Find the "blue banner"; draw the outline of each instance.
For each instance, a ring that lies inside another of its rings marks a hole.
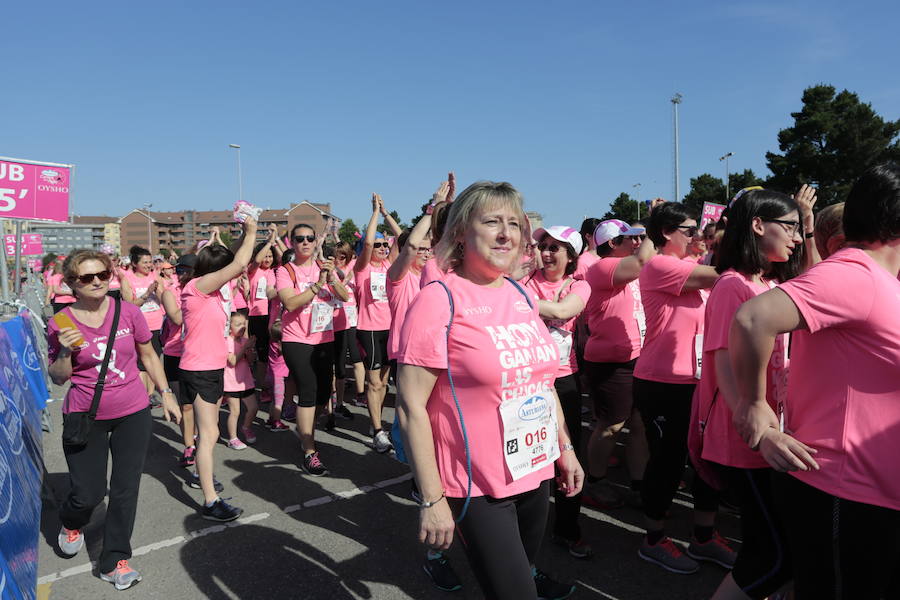
[[[48,396],[43,368],[36,351],[37,345],[29,316],[24,314],[0,325],[0,599],[35,598],[37,577],[39,528],[41,507],[40,492],[42,477],[42,433],[40,423],[40,414]]]

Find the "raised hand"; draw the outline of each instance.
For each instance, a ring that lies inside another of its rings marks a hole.
[[[447,201],[450,194],[450,185],[448,181],[443,181],[433,195],[432,204],[436,204]]]
[[[817,199],[817,190],[813,187],[803,183],[798,191],[793,197],[798,206],[801,219],[804,231],[808,233],[813,231],[814,223],[814,216],[813,209]]]
[[[455,175],[452,171],[448,173],[448,179],[449,189],[446,198],[446,202],[453,202],[455,195],[456,186]]]

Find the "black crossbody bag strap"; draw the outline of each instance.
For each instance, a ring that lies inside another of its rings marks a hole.
[[[111,329],[107,342],[107,345],[99,373],[98,379],[94,389],[94,393],[89,413],[91,421],[95,419],[105,384],[108,367],[116,337],[120,315],[121,301],[119,298],[114,298],[114,311]]]

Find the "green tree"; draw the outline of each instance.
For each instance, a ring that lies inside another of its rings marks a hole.
[[[704,173],[696,177],[690,178],[690,189],[687,195],[683,198],[682,202],[690,211],[699,217],[701,213],[704,202],[710,202],[720,204],[724,204],[725,194],[725,186],[722,180],[708,173]]]
[[[392,236],[393,232],[390,227],[386,223],[382,221],[377,227],[377,231],[381,232],[386,236]],[[397,211],[393,210],[388,212],[402,230],[409,228],[402,221]]]
[[[358,231],[358,227],[350,217],[342,222],[338,232],[339,239],[343,242],[349,243],[351,246],[356,244],[358,238],[354,235]]]
[[[231,248],[234,242],[234,240],[230,232],[224,229],[220,231],[219,237],[223,245],[228,248]]]
[[[629,223],[638,219],[638,214],[639,208],[637,200],[631,198],[627,193],[623,192],[610,204],[610,208],[605,215],[603,215],[602,220],[614,219],[618,219]]]
[[[729,192],[732,197],[740,190],[747,187],[758,186],[764,186],[766,182],[760,178],[750,169],[746,169],[740,173],[731,173],[729,177],[730,188]],[[723,195],[723,201],[725,198]]]
[[[873,110],[871,104],[861,102],[857,94],[844,90],[839,93],[831,85],[818,85],[805,89],[802,97],[803,109],[790,115],[794,118],[794,125],[782,130],[777,134],[781,154],[770,152],[766,153],[767,165],[773,174],[766,185],[791,194],[804,182],[818,186],[818,206],[823,206],[844,200],[853,182],[872,164],[887,159],[900,160],[900,121],[886,121]]]

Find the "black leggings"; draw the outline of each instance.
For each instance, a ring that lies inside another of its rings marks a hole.
[[[582,457],[581,448],[581,396],[576,384],[576,374],[555,379],[555,388],[561,404],[564,418],[577,456],[580,461]],[[581,493],[571,497],[567,497],[554,486],[555,514],[554,530],[555,534],[568,540],[576,541],[581,539],[581,532],[578,521],[581,503]]]
[[[669,384],[635,378],[633,386],[634,400],[644,422],[650,455],[641,487],[641,492],[645,515],[651,520],[663,520],[677,491],[687,459],[687,439],[694,384]],[[718,509],[719,494],[698,476],[693,477],[692,493],[695,511],[714,512]]]
[[[761,600],[772,594],[792,579],[792,568],[785,530],[775,504],[772,487],[773,470],[766,468],[747,469],[730,467],[721,467],[726,476],[729,487],[738,495],[740,502],[742,542],[732,572],[733,579],[739,588],[751,598]]]
[[[269,325],[269,315],[252,315],[248,317],[248,334],[255,337],[256,341],[255,347],[258,360],[264,362],[268,362],[268,356],[270,340]]]
[[[359,346],[357,342],[356,328],[350,328],[348,329],[334,332],[335,339],[334,343],[335,357],[335,378],[341,380],[346,379],[347,375],[346,370],[346,365],[361,362]]]
[[[832,599],[863,600],[894,599],[900,597],[900,577],[896,574],[900,561],[900,511],[838,498],[804,483],[791,475],[775,472],[773,479],[775,501],[784,522],[793,563],[795,598],[799,600],[828,600]]]
[[[299,399],[298,404],[301,408],[327,405],[331,395],[334,359],[333,352],[333,342],[312,345],[296,342],[282,342],[282,351],[285,362],[294,381]]]
[[[486,598],[493,600],[526,600],[535,599],[537,594],[531,569],[539,551],[545,528],[549,506],[550,480],[543,482],[538,488],[508,498],[496,499],[489,496],[472,497],[465,518],[457,526],[456,532],[463,545],[473,572]],[[454,517],[458,516],[465,502],[465,498],[447,498]]]
[[[90,521],[94,508],[102,502],[107,492],[107,466],[110,453],[112,456],[112,472],[108,483],[109,501],[105,516],[103,547],[99,556],[98,566],[101,573],[107,573],[115,569],[118,561],[131,559],[132,553],[130,541],[134,526],[140,482],[151,433],[151,416],[149,406],[137,412],[114,420],[94,420],[86,446],[80,447],[62,445],[68,467],[71,489],[59,512],[60,522],[68,529],[82,529]]]

